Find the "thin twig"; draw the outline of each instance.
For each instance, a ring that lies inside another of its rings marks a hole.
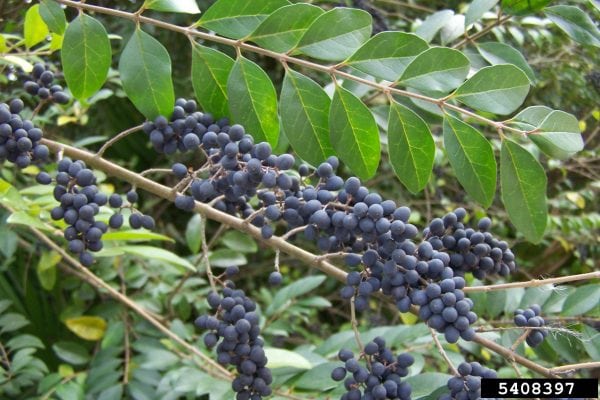
[[[529,327],[530,330],[544,330],[563,333],[579,338],[581,338],[582,335],[579,333],[566,328],[546,326],[542,327]],[[475,328],[476,332],[494,332],[515,330],[519,330],[526,329],[523,327],[514,326],[510,327],[504,327],[488,328],[480,326],[481,327]]]
[[[429,327],[430,332],[434,342],[440,353],[449,367],[452,372],[455,376],[459,376],[460,375],[452,362],[449,358],[438,338],[437,333],[433,328]]]
[[[584,363],[572,364],[556,367],[549,369],[554,373],[567,373],[582,369],[589,369],[600,368],[600,362],[586,362]]]
[[[520,337],[518,338],[517,339],[510,348],[510,350],[514,352],[518,346],[526,340],[530,333],[531,333],[532,329],[526,329]]]
[[[106,290],[111,297],[130,308],[164,334],[177,343],[185,348],[189,351],[203,360],[206,364],[206,371],[216,377],[231,380],[232,376],[231,373],[193,346],[182,339],[153,317],[144,309],[128,297],[122,294],[111,286],[98,277],[72,257],[63,249],[47,237],[44,233],[29,225],[29,229],[43,242],[48,246],[60,254],[70,265],[88,278],[88,282],[93,282],[94,286]]]
[[[462,290],[469,293],[476,292],[486,292],[498,290],[504,290],[513,288],[528,287],[537,287],[546,285],[563,283],[579,281],[583,280],[600,279],[600,271],[594,271],[594,272],[547,279],[538,279],[522,282],[517,282],[500,284],[483,286],[476,286],[466,287]]]
[[[172,171],[171,169],[161,168],[151,168],[140,172],[140,176],[144,176],[155,173],[172,173]]]
[[[471,43],[483,36],[489,32],[496,27],[500,26],[511,18],[511,15],[506,15],[506,16],[498,18],[492,23],[486,26],[480,31],[470,36],[465,37],[464,39],[452,46],[452,48],[456,49],[461,47],[468,43]]]
[[[359,349],[360,353],[364,352],[364,347],[360,338],[360,334],[358,330],[358,323],[356,318],[355,301],[355,296],[353,296],[350,300],[351,325],[354,333],[355,340]]]
[[[208,253],[209,255],[209,250],[208,245],[206,239],[206,225],[205,221],[201,221],[200,227],[200,231],[202,247],[202,252],[203,252],[202,256],[206,270],[207,277],[209,281],[211,287],[214,292],[216,292],[216,285],[214,276],[211,268]]]
[[[125,130],[115,136],[102,145],[102,146],[98,151],[96,154],[97,157],[101,157],[108,148],[118,141],[126,137],[131,134],[136,132],[142,129],[143,128],[143,124],[138,125]]]

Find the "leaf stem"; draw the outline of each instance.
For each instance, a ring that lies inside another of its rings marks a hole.
[[[143,124],[138,125],[125,130],[115,136],[103,144],[96,154],[97,157],[101,157],[107,149],[118,141],[124,138],[133,133],[137,132],[143,128]]]

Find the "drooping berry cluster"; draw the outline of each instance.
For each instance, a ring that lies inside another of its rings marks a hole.
[[[194,200],[211,204],[218,210],[250,220],[252,224],[260,228],[263,238],[268,239],[274,234],[277,224],[283,222],[287,230],[301,229],[305,238],[316,243],[322,252],[345,252],[347,266],[360,269],[351,272],[341,294],[345,298],[355,297],[356,310],[361,311],[368,307],[368,295],[381,290],[385,294],[393,296],[400,311],[406,312],[414,305],[423,307],[422,318],[438,329],[442,329],[449,340],[455,342],[460,336],[467,340],[475,335],[470,326],[476,319],[471,302],[466,300],[463,292],[465,272],[471,272],[479,278],[490,272],[504,274],[514,270],[514,257],[505,243],[497,240],[488,231],[491,220],[482,218],[476,231],[463,225],[466,210],[460,208],[440,219],[434,219],[423,232],[424,241],[417,246],[414,241],[419,230],[409,222],[411,210],[366,189],[358,178],[352,177],[345,180],[335,174],[340,162],[333,156],[313,170],[306,165],[299,165],[296,175],[290,171],[297,161],[290,154],[274,155],[268,143],[255,143],[240,124],[231,126],[225,118],[216,124],[209,115],[195,111],[195,104],[180,99],[171,118],[160,117],[153,123],[147,123],[145,128],[151,137],[168,137],[184,150],[199,149],[207,156],[206,164],[196,171],[179,162],[171,168],[177,178],[189,180],[188,191],[176,197],[175,204],[178,208],[191,211],[194,207]],[[259,205],[251,205],[251,199],[256,196]],[[439,286],[444,281],[444,292]]]
[[[391,211],[390,234],[382,243],[378,241],[379,247],[370,248],[360,256],[354,253],[347,255],[346,261],[349,266],[363,265],[362,271],[353,271],[348,274],[346,285],[341,291],[341,297],[346,298],[354,297],[357,310],[367,309],[369,296],[380,289],[383,293],[392,297],[401,312],[408,312],[413,305],[420,307],[419,315],[428,325],[445,334],[447,340],[453,344],[461,337],[466,340],[471,340],[475,334],[474,330],[469,326],[477,320],[476,314],[471,311],[473,304],[464,294],[465,280],[460,276],[455,276],[454,270],[449,266],[450,256],[441,248],[435,249],[431,241],[424,241],[417,246],[408,238],[402,238],[408,228],[410,238],[414,237],[417,228],[407,222],[411,211],[406,207],[400,207]],[[376,209],[378,216],[379,208],[371,206],[366,210]],[[362,204],[354,205],[354,212]],[[463,213],[463,209],[457,209],[455,213]]]
[[[519,327],[524,327],[533,328],[528,335],[526,339],[527,344],[532,347],[535,347],[542,343],[549,332],[545,329],[541,329],[545,324],[544,319],[540,316],[541,312],[541,307],[537,304],[533,304],[528,308],[524,309],[517,309],[514,313],[514,323]]]
[[[339,361],[344,362],[344,366],[336,367],[331,374],[332,379],[336,381],[343,381],[347,392],[342,395],[341,400],[352,400],[371,399],[375,400],[392,399],[409,400],[412,390],[411,386],[400,378],[408,376],[408,368],[413,364],[414,359],[411,355],[404,353],[394,356],[393,352],[387,347],[384,338],[377,337],[364,346],[364,352],[359,355],[358,359],[354,356],[353,352],[347,349],[341,349],[338,354]],[[361,360],[365,362],[361,366]],[[348,374],[352,375],[346,378]]]
[[[121,209],[129,208],[131,212],[128,221],[131,228],[136,229],[144,228],[150,230],[154,229],[155,225],[155,222],[152,216],[144,214],[134,208],[135,203],[138,201],[139,197],[136,191],[131,190],[126,194],[126,198],[129,204],[124,204],[121,195],[114,193],[108,198],[108,202],[111,207],[119,210],[109,218],[109,226],[114,229],[118,229],[123,225],[124,219]]]
[[[94,257],[90,252],[100,251],[103,247],[102,236],[107,230],[107,226],[104,222],[95,220],[101,206],[107,204],[107,196],[98,189],[95,176],[91,169],[86,168],[86,164],[80,160],[73,161],[68,158],[63,158],[58,164],[57,168],[58,172],[54,180],[56,184],[53,192],[54,198],[61,203],[50,211],[52,220],[64,220],[68,226],[64,231],[64,237],[69,242],[68,247],[69,251],[78,254],[80,262],[85,266],[93,265]],[[50,184],[53,180],[47,173],[41,172],[37,177],[37,181],[42,184]]]
[[[498,274],[505,277],[510,273],[515,271],[516,267],[513,254],[505,241],[501,241],[493,237],[489,230],[491,226],[491,220],[485,217],[478,221],[477,230],[470,228],[466,228],[462,221],[466,215],[466,211],[462,208],[447,214],[442,218],[435,218],[424,231],[424,236],[432,245],[435,250],[447,249],[451,253],[450,264],[455,273],[461,276],[468,272],[472,273],[475,278],[482,279],[491,274]]]
[[[232,388],[237,393],[236,400],[260,399],[265,396],[269,396],[272,392],[269,386],[272,382],[271,371],[266,367],[267,359],[263,347],[264,343],[260,336],[259,317],[256,311],[256,304],[246,296],[243,290],[235,289],[233,283],[229,282],[220,295],[212,291],[207,298],[212,314],[202,315],[196,319],[195,323],[199,328],[210,331],[204,335],[204,343],[209,349],[216,346],[217,356],[217,361],[224,366],[230,365],[235,366],[238,376],[232,381]]]
[[[123,223],[123,217],[120,211],[123,207],[121,196],[115,193],[108,198],[106,194],[100,192],[96,184],[96,177],[91,169],[87,168],[85,163],[80,160],[73,161],[66,157],[59,161],[57,168],[58,172],[54,179],[47,172],[40,172],[36,178],[37,182],[45,185],[50,184],[54,181],[56,185],[53,192],[55,198],[60,204],[51,210],[50,215],[53,220],[64,220],[68,226],[64,231],[64,237],[69,242],[68,247],[69,251],[79,255],[80,262],[85,266],[93,265],[94,258],[91,252],[98,252],[103,248],[102,235],[107,232],[108,227],[103,221],[97,221],[95,217],[99,212],[101,206],[108,204],[120,210],[109,218],[109,226],[114,229],[120,228]],[[132,211],[129,221],[132,228],[137,229],[143,227],[150,230],[154,228],[154,219],[150,216],[139,213],[132,207],[138,197],[134,190],[127,193],[127,198],[130,203],[127,207]]]
[[[45,145],[39,143],[42,138],[42,130],[38,128],[29,120],[23,120],[19,114],[24,109],[24,103],[19,99],[13,99],[8,106],[6,103],[0,103],[0,164],[7,160],[20,168],[24,168],[28,166],[33,162],[44,162],[48,160],[49,150]]]
[[[451,393],[442,395],[438,400],[475,400],[481,398],[481,378],[485,378],[490,379],[497,378],[496,372],[490,369],[483,367],[479,362],[470,362],[472,363],[462,362],[457,368],[458,372],[460,376],[451,377],[448,381],[447,386]]]
[[[177,150],[184,152],[190,150],[194,150],[203,142],[207,147],[212,143],[217,141],[217,136],[221,129],[227,125],[226,118],[215,122],[211,115],[195,111],[197,107],[195,100],[177,99],[171,119],[159,115],[153,122],[148,121],[144,125],[143,130],[147,133],[154,148],[158,152],[168,154],[174,154]],[[207,135],[204,137],[207,132],[212,132]]]
[[[70,96],[66,93],[61,85],[53,84],[56,75],[42,63],[36,63],[34,66],[30,75],[25,76],[25,81],[23,86],[26,92],[41,99],[55,102],[59,104],[67,104],[70,100]]]

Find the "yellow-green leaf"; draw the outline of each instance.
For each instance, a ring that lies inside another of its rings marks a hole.
[[[41,256],[38,262],[37,269],[37,273],[40,283],[44,289],[48,291],[52,290],[55,284],[56,280],[56,266],[61,259],[62,259],[61,255],[54,251],[43,251]]]
[[[65,323],[72,332],[81,338],[91,341],[97,341],[103,338],[107,326],[106,322],[103,318],[95,316],[79,316],[81,317],[70,318],[64,321]]]
[[[39,11],[40,5],[36,4],[31,7],[28,10],[25,17],[24,30],[24,35],[26,47],[30,48],[43,41],[49,33],[48,27],[42,18]]]

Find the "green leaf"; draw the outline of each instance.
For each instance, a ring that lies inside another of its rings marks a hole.
[[[527,125],[526,129],[532,130],[540,126],[542,122],[553,110],[551,108],[544,106],[531,106],[523,110],[516,115],[509,121]]]
[[[522,15],[533,13],[541,10],[548,4],[553,0],[526,0],[528,1],[520,0],[502,0],[501,5],[502,10],[507,14]]]
[[[144,8],[150,9],[158,11],[171,12],[178,13],[199,14],[200,10],[195,0],[146,0],[144,4]]]
[[[318,391],[322,393],[328,390],[339,386],[339,383],[335,382],[331,377],[331,371],[335,368],[344,364],[338,362],[326,362],[316,366],[302,374],[294,384],[294,387],[298,389]]]
[[[522,70],[527,76],[532,84],[535,80],[535,74],[525,58],[518,50],[506,44],[498,42],[485,42],[477,45],[477,48],[482,57],[492,65],[505,64],[511,64]]]
[[[267,17],[246,39],[255,42],[261,47],[280,53],[284,53],[292,49],[296,46],[307,29],[316,19],[320,15],[324,13],[322,9],[313,5],[304,3],[300,3],[282,7]]]
[[[303,36],[298,44],[298,50],[307,55],[314,58],[323,60],[334,61],[344,60],[351,55],[364,43],[369,39],[372,29],[372,18],[370,14],[362,10],[350,8],[335,8],[318,17],[310,26]]]
[[[173,110],[174,100],[174,92],[171,74],[171,61],[167,51],[160,42],[138,28],[130,38],[120,57],[119,69],[124,89],[128,97],[139,111],[149,120],[154,120],[158,115],[170,116]]]
[[[35,228],[46,231],[52,231],[53,229],[42,222],[38,217],[34,217],[24,211],[18,211],[13,213],[7,218],[6,222],[10,224],[17,224]]]
[[[535,132],[530,133],[528,136],[543,152],[552,157],[560,159],[565,159],[570,157],[583,149],[584,145],[577,118],[570,114],[563,111],[556,110],[549,113],[540,124],[537,128]]]
[[[485,207],[489,207],[493,201],[496,189],[496,162],[491,144],[478,130],[453,116],[447,115],[444,120],[443,134],[444,138],[444,143],[450,163],[460,183],[475,200]]]
[[[292,4],[286,0],[263,0],[259,1],[237,0],[217,0],[204,14],[199,21],[199,25],[218,34],[236,39],[240,39],[245,37],[256,29],[267,16],[280,8]]]
[[[229,112],[227,92],[227,81],[234,64],[234,60],[225,54],[217,50],[207,47],[199,45],[194,45],[192,51],[192,83],[196,97],[203,110],[213,113],[216,116],[229,116]]]
[[[410,384],[413,389],[411,394],[411,398],[416,400],[432,393],[441,387],[445,387],[448,381],[451,377],[450,375],[433,372],[430,372],[408,377],[403,380]]]
[[[106,80],[112,59],[110,42],[106,30],[100,22],[93,18],[81,13],[66,29],[62,45],[61,58],[66,82],[73,95],[80,100],[88,98],[99,90]]]
[[[547,180],[545,171],[532,154],[514,142],[505,139],[502,144],[500,165],[501,185],[501,193],[502,201],[508,213],[510,220],[527,239],[535,243],[540,241],[545,231],[547,220],[546,187]]]
[[[258,247],[254,239],[246,234],[236,230],[231,230],[226,232],[221,239],[221,242],[227,247],[232,250],[237,251],[244,253],[255,253],[258,251]]]
[[[75,365],[84,365],[91,359],[86,349],[82,346],[74,342],[66,341],[59,341],[52,345],[52,348],[55,354],[62,360],[70,364]]]
[[[439,47],[433,47],[419,54],[406,68],[399,81],[401,84],[421,90],[425,91],[448,92],[454,89],[463,83],[469,71],[470,65],[468,58],[459,51],[454,49]]]
[[[330,138],[334,149],[342,161],[361,179],[365,180],[375,175],[380,159],[380,148],[379,131],[372,113],[361,101],[349,91],[337,85],[331,105],[329,117]]]
[[[6,44],[6,40],[2,34],[0,34],[0,53],[2,53],[6,52],[7,48]]]
[[[0,318],[0,333],[12,332],[18,330],[23,327],[29,325],[30,323],[25,317],[20,314],[14,313],[4,313]]]
[[[453,96],[461,102],[475,109],[501,115],[505,115],[513,112],[522,104],[529,91],[529,87],[530,83],[529,79],[522,70],[513,65],[506,64],[485,67],[481,69],[458,88]]]
[[[410,192],[415,193],[423,189],[429,180],[433,166],[435,151],[435,144],[427,123],[411,110],[392,100],[390,108],[388,127],[388,147],[390,162],[396,175],[402,183]]]
[[[230,250],[231,249],[218,249],[210,253],[209,257],[209,261],[211,266],[216,267],[226,268],[230,266],[237,266],[244,265],[248,263],[248,261],[246,257],[243,253]]]
[[[329,112],[331,104],[331,99],[319,85],[309,78],[288,68],[282,86],[280,100],[280,112],[282,128],[292,147],[299,157],[311,164],[316,166],[334,154],[329,135]]]
[[[441,10],[430,15],[425,19],[421,25],[416,28],[415,34],[422,38],[427,42],[431,41],[442,27],[454,16],[454,12],[451,10]]]
[[[9,348],[13,351],[24,348],[38,348],[42,349],[45,347],[43,343],[39,338],[29,334],[21,334],[12,338],[6,342],[5,346]]]
[[[575,6],[561,5],[549,7],[544,10],[547,17],[568,35],[572,39],[578,43],[600,47],[600,31],[588,14]]]
[[[107,326],[106,322],[103,318],[95,316],[78,316],[80,317],[69,318],[64,321],[66,325],[74,334],[83,339],[91,341],[97,341],[103,338]]]
[[[56,1],[52,0],[42,0],[40,3],[39,13],[42,18],[50,30],[60,35],[64,34],[67,24],[67,23],[64,11]]]
[[[381,32],[371,38],[353,54],[345,63],[363,72],[378,78],[390,81],[396,81],[402,74],[410,62],[419,54],[428,49],[428,43],[418,36],[410,33],[398,32]]]
[[[243,57],[239,57],[234,64],[227,82],[227,90],[229,101],[229,106],[233,122],[244,125],[247,131],[251,132],[256,142],[268,141],[274,148],[277,144],[279,135],[279,122],[277,112],[277,97],[275,89],[268,75],[255,63]]]
[[[188,222],[186,227],[185,236],[186,242],[190,250],[193,254],[197,254],[199,252],[202,241],[202,237],[201,232],[203,228],[205,223],[200,214],[195,214]]]
[[[54,251],[43,251],[39,260],[36,271],[38,278],[43,289],[49,291],[53,289],[56,281],[56,266],[61,259],[62,259],[61,255]]]
[[[124,341],[125,327],[123,321],[119,320],[115,320],[117,321],[110,322],[106,330],[101,343],[100,346],[101,349],[107,349],[111,347],[115,347],[120,345]]]
[[[126,253],[142,257],[149,259],[162,261],[169,264],[186,268],[193,272],[196,272],[196,268],[188,261],[167,250],[160,248],[149,246],[119,246],[119,250],[120,250]]]
[[[305,358],[296,352],[283,349],[267,347],[264,350],[268,360],[267,365],[268,368],[273,369],[279,368],[288,367],[299,369],[310,369],[312,366],[310,362]]]
[[[45,40],[49,33],[48,27],[40,15],[40,4],[35,4],[28,9],[25,16],[24,27],[24,34],[25,44],[28,49]]]
[[[588,325],[582,325],[582,332],[583,336],[581,339],[582,344],[591,359],[596,360],[600,360],[600,336],[597,330]]]
[[[316,275],[299,279],[289,285],[286,286],[279,290],[265,312],[266,315],[272,315],[294,299],[311,291],[321,285],[327,277],[323,275]]]
[[[164,235],[148,231],[138,230],[120,230],[106,233],[102,237],[102,241],[145,241],[156,240],[174,242],[172,238]]]
[[[589,284],[587,285],[579,286],[576,291],[569,295],[563,305],[562,315],[573,316],[581,315],[595,308],[598,308],[600,303],[600,285],[596,284]]]
[[[465,26],[468,26],[480,19],[485,13],[493,8],[498,2],[498,0],[475,0],[470,4],[465,16]]]

